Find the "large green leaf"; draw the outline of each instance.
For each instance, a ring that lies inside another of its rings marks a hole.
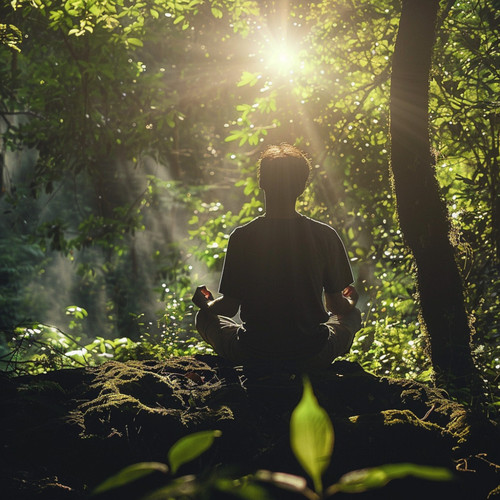
[[[126,467],[114,475],[110,477],[96,487],[93,492],[94,494],[101,493],[108,490],[123,486],[155,471],[163,472],[164,473],[168,472],[168,468],[165,464],[157,462],[143,462],[135,464]]]
[[[334,432],[332,423],[327,413],[318,403],[313,391],[309,379],[305,377],[303,395],[301,400],[292,413],[290,424],[290,436],[292,449],[298,461],[313,481],[315,490],[321,494],[322,488],[321,476],[329,464],[334,444]]]
[[[212,444],[215,438],[221,436],[221,431],[217,430],[211,431],[202,431],[188,435],[178,440],[170,449],[168,455],[168,460],[174,475],[180,466],[196,458],[209,448]]]

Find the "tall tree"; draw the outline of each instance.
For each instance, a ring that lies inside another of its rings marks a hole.
[[[432,362],[438,381],[451,390],[466,387],[474,378],[475,370],[470,347],[471,331],[464,304],[462,281],[455,260],[454,249],[449,238],[449,221],[446,207],[441,197],[434,169],[435,160],[430,149],[428,114],[428,99],[429,78],[439,4],[439,0],[403,0],[401,16],[393,60],[391,91],[391,166],[397,203],[399,220],[406,242],[414,255],[417,268],[417,283],[422,313],[427,329]]]

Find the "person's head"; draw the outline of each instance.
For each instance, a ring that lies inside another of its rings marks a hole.
[[[287,198],[289,197],[295,199],[303,193],[307,184],[311,169],[311,165],[309,160],[303,152],[296,147],[286,143],[268,146],[263,152],[260,158],[258,174],[260,187],[268,194],[279,194]]]

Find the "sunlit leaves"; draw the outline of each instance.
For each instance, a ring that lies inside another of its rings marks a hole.
[[[457,256],[466,284],[466,299],[469,311],[474,312],[476,316],[474,339],[481,347],[478,357],[483,358],[484,352],[489,352],[493,359],[497,351],[500,332],[493,317],[498,315],[500,304],[495,294],[498,287],[499,223],[498,214],[493,208],[491,192],[498,192],[500,181],[497,164],[498,150],[498,109],[497,96],[500,91],[500,74],[498,70],[500,51],[496,35],[498,23],[498,9],[490,2],[465,1],[454,5],[438,31],[431,85],[431,135],[436,145],[437,159],[436,172],[448,202],[452,227],[451,238],[457,249]]]
[[[216,18],[222,18],[223,16],[223,11],[216,7],[211,7],[211,9],[212,15]]]
[[[366,325],[350,356],[378,374],[425,377],[422,334],[417,317],[411,262],[398,228],[388,173],[388,78],[401,1],[352,2],[348,1],[291,2],[284,27],[274,24],[271,3],[239,0],[151,0],[138,2],[87,0],[53,1],[21,0],[12,2],[20,10],[9,20],[26,35],[21,45],[19,32],[6,35],[2,54],[7,62],[17,44],[16,64],[4,64],[1,80],[6,91],[3,101],[15,112],[30,109],[19,129],[11,128],[5,139],[6,148],[38,147],[38,163],[32,193],[67,193],[72,208],[53,209],[61,218],[40,226],[38,236],[44,248],[61,252],[78,262],[77,250],[110,252],[113,262],[87,262],[81,274],[94,295],[98,280],[90,271],[109,278],[117,268],[129,269],[132,252],[129,241],[145,227],[151,241],[162,231],[178,246],[154,248],[154,265],[142,264],[154,271],[153,285],[164,304],[159,307],[169,339],[144,338],[141,349],[159,357],[184,347],[170,338],[176,331],[190,338],[188,293],[199,273],[220,272],[230,230],[264,212],[255,173],[260,147],[269,142],[294,141],[311,154],[314,166],[311,186],[298,203],[301,210],[334,226],[343,237],[361,292]],[[498,273],[496,269],[494,195],[498,191],[497,148],[498,38],[492,30],[499,15],[489,3],[465,1],[453,6],[438,35],[432,83],[431,135],[437,155],[437,172],[456,226],[454,235],[466,281],[470,311],[476,314],[477,339],[485,333],[490,339],[477,356],[488,357],[487,368],[493,378],[498,356]],[[132,173],[122,167],[129,161],[139,176],[152,157],[168,182],[142,186],[146,192],[107,214],[99,213],[103,202],[126,190],[116,186],[105,193],[93,191],[111,179],[123,179]],[[115,355],[102,341],[88,349]],[[27,191],[17,188],[18,204],[26,206]],[[269,63],[271,51],[276,54],[276,68]],[[147,224],[162,219],[161,229]],[[289,66],[292,55],[301,63]],[[292,47],[298,48],[290,54],[281,51]],[[196,261],[196,272],[188,267]]]
[[[247,140],[247,136],[245,132],[240,130],[239,130],[232,133],[228,136],[225,139],[226,142],[231,142],[236,140],[240,140],[240,142],[239,146],[243,145],[246,141]]]
[[[136,38],[127,38],[127,43],[131,45],[138,46],[136,47],[141,47],[143,46],[143,42],[140,39]]]
[[[139,40],[141,39],[130,35],[142,35],[145,25],[151,20],[159,20],[161,16],[172,19],[174,25],[181,24],[182,30],[189,28],[189,17],[197,11],[198,6],[202,4],[202,0],[181,0],[173,1],[154,0],[150,2],[134,2],[129,5],[122,0],[66,0],[61,7],[52,1],[41,2],[35,1],[19,0],[11,3],[15,9],[24,9],[37,8],[43,13],[48,15],[50,19],[50,27],[54,29],[63,29],[70,35],[78,37],[93,33],[95,29],[100,28],[111,31],[119,29],[124,38],[119,37],[111,37],[111,39],[124,41],[132,39]]]
[[[10,48],[18,52],[21,50],[19,46],[22,41],[22,34],[20,30],[15,26],[11,24],[0,24],[0,45],[5,45]]]
[[[261,76],[257,73],[253,73],[246,71],[245,70],[242,74],[241,78],[237,85],[240,87],[246,85],[250,86],[254,86],[258,81],[260,77]]]
[[[50,370],[54,370],[72,367],[93,366],[113,358],[117,359],[126,352],[130,352],[134,347],[134,342],[125,337],[113,339],[106,339],[99,336],[94,338],[91,343],[84,345],[78,340],[83,330],[82,325],[85,318],[84,309],[72,305],[69,309],[70,314],[74,319],[70,322],[71,334],[65,332],[58,328],[41,324],[35,324],[28,327],[19,327],[14,330],[13,337],[8,344],[12,351],[10,356],[0,362],[0,369],[9,372],[20,374],[30,373],[34,374],[45,373]]]

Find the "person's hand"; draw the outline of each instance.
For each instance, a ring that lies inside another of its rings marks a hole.
[[[207,289],[205,285],[201,285],[197,287],[195,292],[192,298],[192,302],[201,309],[206,309],[209,302],[214,300],[212,293]]]
[[[348,301],[352,308],[355,307],[359,298],[359,295],[357,291],[354,286],[350,285],[349,284],[342,292],[343,297]]]

